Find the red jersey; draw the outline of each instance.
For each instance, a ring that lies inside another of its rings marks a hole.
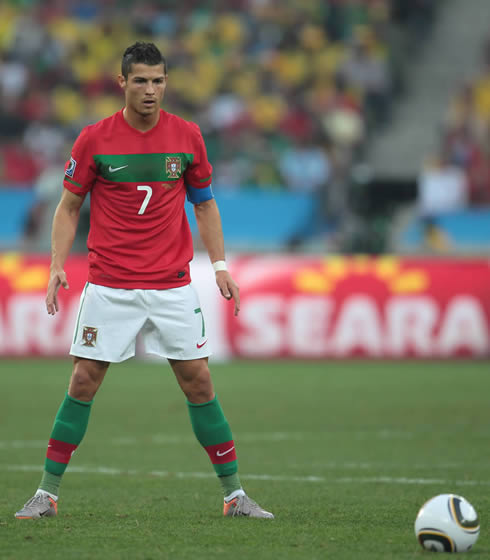
[[[192,238],[184,207],[186,195],[193,204],[213,198],[211,187],[212,167],[208,161],[204,141],[197,125],[161,110],[158,123],[146,133],[129,126],[121,112],[84,128],[73,146],[71,159],[65,166],[64,187],[73,193],[83,195],[90,192],[90,230],[87,242],[89,253],[89,282],[115,288],[127,288],[164,289],[182,286],[190,283],[189,264],[193,256]]]

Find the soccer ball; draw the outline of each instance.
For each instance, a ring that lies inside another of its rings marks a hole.
[[[432,498],[424,504],[418,513],[415,522],[415,534],[422,547],[429,550],[439,552],[464,552],[469,550],[477,541],[480,529],[479,519],[477,513],[471,504],[463,497],[453,494],[442,494]]]

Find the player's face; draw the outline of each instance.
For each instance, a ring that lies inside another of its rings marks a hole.
[[[150,117],[153,115],[158,114],[165,90],[167,77],[165,73],[163,64],[151,66],[141,63],[136,63],[131,65],[131,69],[126,80],[123,76],[119,76],[119,83],[125,93],[126,107],[132,111],[143,117]]]

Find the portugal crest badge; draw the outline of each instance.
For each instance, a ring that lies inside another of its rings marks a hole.
[[[91,347],[95,347],[97,338],[97,334],[98,330],[97,328],[89,327],[84,327],[83,330],[82,338],[83,342],[83,346]]]
[[[168,179],[176,179],[180,178],[181,172],[181,161],[180,157],[166,157],[165,161],[166,163],[166,171]]]

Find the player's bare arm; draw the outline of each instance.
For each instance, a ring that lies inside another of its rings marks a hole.
[[[211,199],[194,205],[195,214],[200,236],[207,251],[210,259],[212,263],[225,260],[224,242],[222,230],[220,214],[215,199]],[[228,300],[233,298],[235,306],[234,313],[237,316],[240,309],[240,304],[239,287],[233,279],[230,273],[226,270],[221,270],[216,272],[216,282],[222,295]]]
[[[58,291],[61,286],[65,289],[69,288],[64,268],[64,264],[74,241],[76,230],[78,225],[80,210],[83,203],[84,197],[76,195],[65,189],[64,188],[61,198],[54,215],[52,229],[52,254],[50,272],[46,298],[46,306],[48,314],[54,315],[59,310],[57,297]]]

